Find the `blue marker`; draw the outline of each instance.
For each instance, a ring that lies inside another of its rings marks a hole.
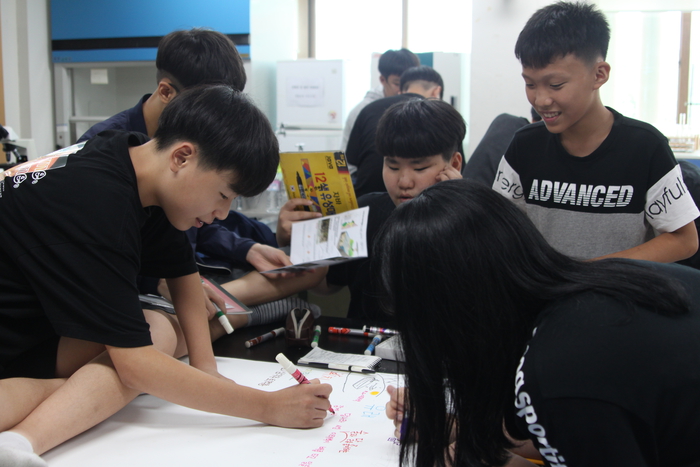
[[[370,344],[364,352],[365,355],[372,355],[373,352],[376,346],[377,345],[381,342],[382,338],[382,336],[380,335],[376,335],[372,340]]]

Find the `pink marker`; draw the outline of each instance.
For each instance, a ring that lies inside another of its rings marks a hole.
[[[310,382],[296,366],[283,354],[279,353],[275,358],[286,371],[300,384],[310,384]],[[328,410],[333,414],[335,414],[335,412],[331,406]]]

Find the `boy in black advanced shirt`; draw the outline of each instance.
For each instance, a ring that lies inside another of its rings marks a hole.
[[[0,186],[0,244],[0,431],[11,430],[0,434],[0,465],[46,465],[34,452],[40,454],[104,420],[143,391],[188,407],[292,427],[321,426],[327,410],[329,385],[301,385],[271,394],[239,386],[218,374],[211,346],[205,301],[191,249],[182,231],[210,223],[216,218],[225,218],[235,197],[256,195],[269,186],[278,165],[278,149],[272,129],[263,114],[233,88],[224,85],[195,88],[182,92],[163,112],[153,141],[137,133],[106,132],[92,139],[82,150],[70,156],[37,160],[10,172]],[[138,273],[166,277],[182,331],[181,335],[163,315],[141,311],[135,279]],[[190,358],[190,367],[170,357],[183,352],[185,342]],[[64,378],[41,380],[17,377]]]
[[[543,121],[517,131],[500,163],[492,188],[521,207],[551,245],[560,252],[579,259],[597,259],[617,257],[665,262],[679,261],[692,255],[698,250],[698,235],[693,221],[699,213],[683,181],[681,171],[668,144],[667,138],[649,124],[628,118],[603,105],[599,91],[609,78],[610,66],[605,60],[611,32],[604,15],[591,4],[559,2],[539,10],[530,18],[520,34],[515,47],[516,56],[521,62],[527,98]]]

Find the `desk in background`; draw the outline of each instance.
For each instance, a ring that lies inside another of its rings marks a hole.
[[[275,356],[282,351],[292,362],[296,363],[298,359],[310,351],[310,347],[287,346],[283,336],[257,345],[250,348],[244,346],[245,341],[252,339],[284,325],[283,323],[254,326],[235,330],[233,334],[222,337],[213,344],[214,351],[216,356],[271,362],[275,362]],[[372,340],[368,338],[327,333],[328,326],[354,328],[361,329],[363,325],[375,325],[375,323],[365,323],[345,318],[339,318],[321,316],[315,323],[322,326],[322,332],[319,345],[322,349],[337,352],[362,354]],[[389,373],[402,372],[401,364],[397,362],[383,359],[376,369],[380,372]]]

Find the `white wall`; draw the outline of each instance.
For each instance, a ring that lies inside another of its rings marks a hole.
[[[483,136],[493,119],[502,112],[529,118],[530,106],[526,98],[524,84],[521,74],[521,67],[514,55],[514,46],[520,32],[531,15],[538,9],[553,2],[550,0],[532,0],[524,1],[502,0],[473,0],[472,25],[473,30],[471,59],[470,112],[468,118],[469,144],[465,151],[470,155]]]
[[[38,154],[42,155],[52,151],[54,147],[54,128],[49,29],[49,13],[48,0],[1,0],[0,5],[0,19],[2,23],[3,70],[6,124],[11,127],[22,139],[33,139]]]
[[[274,126],[276,119],[276,63],[280,60],[296,60],[299,55],[299,0],[250,0],[251,57],[251,72],[248,76],[245,90],[266,115]]]

